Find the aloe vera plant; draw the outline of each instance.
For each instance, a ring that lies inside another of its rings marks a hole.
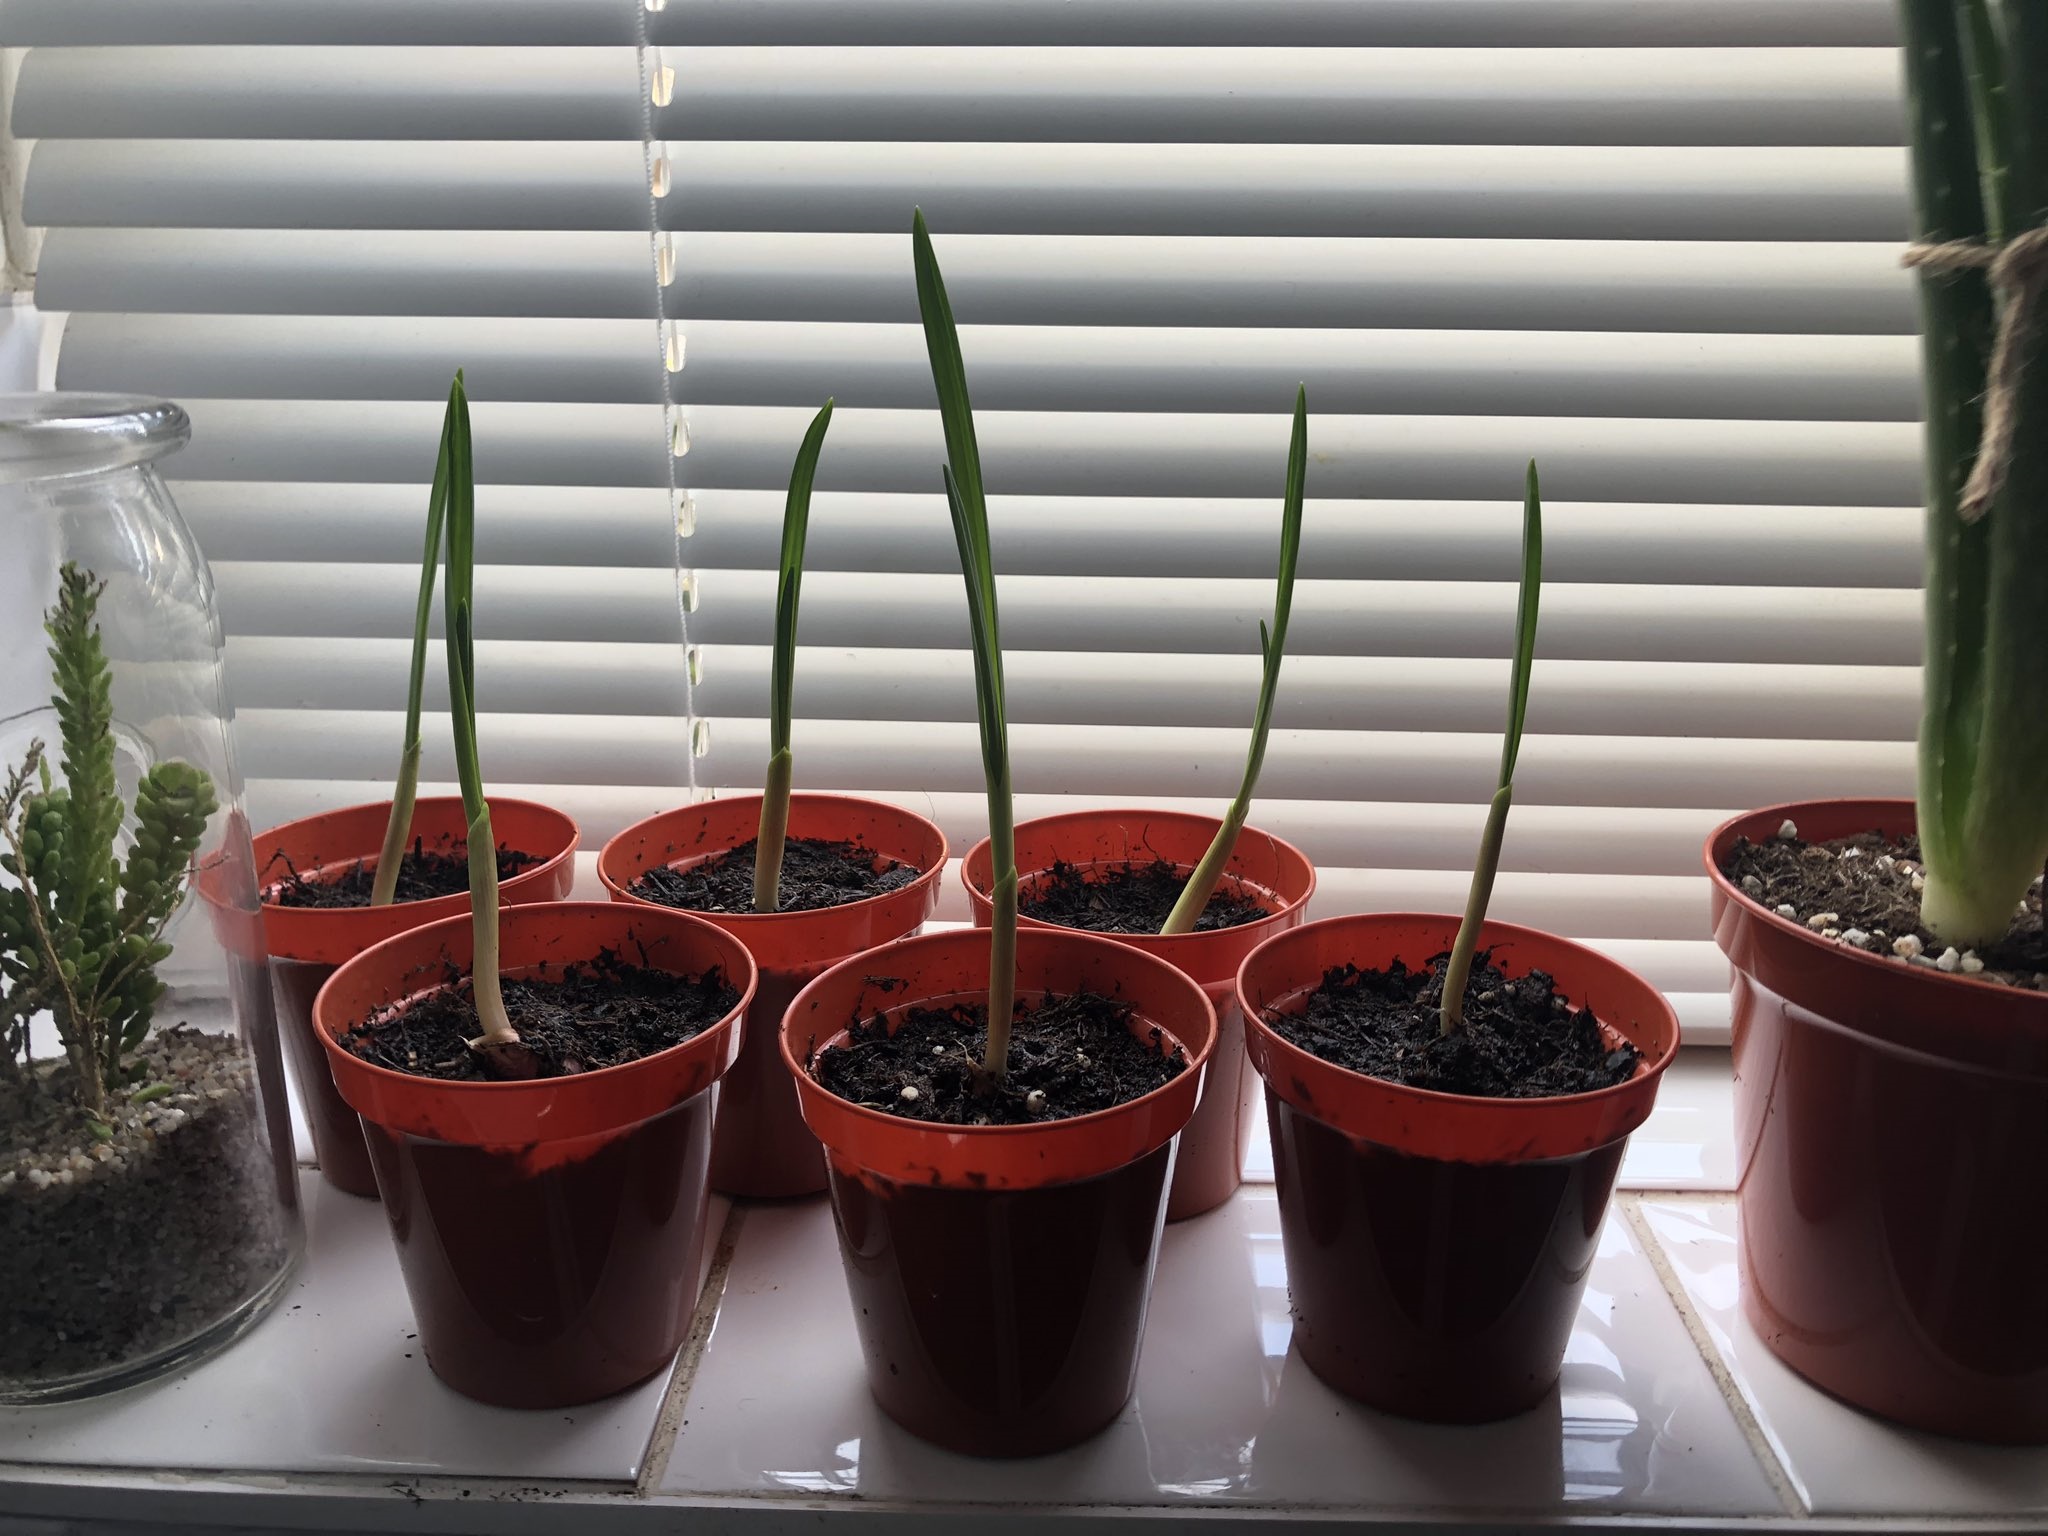
[[[1222,876],[1249,814],[1252,797],[1263,766],[1284,651],[1300,545],[1307,457],[1307,417],[1304,385],[1298,388],[1286,475],[1275,604],[1271,626],[1262,621],[1259,630],[1263,673],[1245,769],[1241,784],[1210,846],[1197,863],[1160,931],[1167,936],[1192,932]]]
[[[1921,265],[1927,481],[1926,627],[1917,824],[1925,868],[1921,921],[1938,938],[1963,950],[1993,944],[2008,931],[2017,904],[2048,856],[2048,515],[2048,386],[2039,289],[2048,282],[2048,250],[2039,245],[2048,189],[2048,7],[2031,0],[1905,0],[1902,10],[1917,236],[1924,243],[1969,242],[1994,253],[2021,239],[2034,241],[2032,269],[1997,294],[1983,266]],[[2000,320],[2010,325],[2010,456],[2001,458],[1988,507],[1965,506],[1964,490],[1976,468]],[[2034,290],[2033,322],[2022,312],[2028,285]]]
[[[964,367],[952,312],[924,216],[916,209],[913,218],[913,251],[919,306],[941,414],[947,457],[942,477],[964,577],[972,643],[980,742],[986,782],[993,875],[987,1034],[983,1070],[986,1080],[1000,1082],[1006,1071],[1014,1003],[1018,893],[1013,808],[997,598],[980,461]]]
[[[1513,800],[1513,781],[1525,722],[1536,634],[1542,571],[1542,538],[1540,492],[1536,465],[1532,460],[1526,472],[1521,564],[1510,689],[1510,706],[1497,782],[1483,831],[1465,911],[1443,977],[1440,1012],[1442,1033],[1447,1036],[1460,1028],[1471,967],[1497,873],[1508,813]]]
[[[499,967],[499,896],[496,844],[479,766],[476,731],[473,630],[474,542],[474,487],[471,430],[465,386],[458,372],[449,395],[436,480],[446,486],[447,571],[444,586],[445,641],[456,766],[464,807],[473,934],[472,995],[481,1030],[471,1047],[501,1053],[520,1042],[504,1005]]]
[[[793,769],[791,726],[797,621],[811,495],[821,449],[835,406],[829,397],[805,433],[791,472],[782,527],[770,696],[770,758],[766,770],[756,846],[754,910],[770,914],[778,909],[781,866],[786,842]]]
[[[374,875],[370,905],[389,905],[394,899],[415,805],[422,752],[421,733],[422,694],[429,639],[428,630],[439,562],[449,487],[449,423],[446,419],[430,494],[412,638],[405,733],[390,815]]]

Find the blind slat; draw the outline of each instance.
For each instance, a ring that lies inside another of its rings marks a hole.
[[[1681,807],[1722,800],[1746,806],[1798,798],[1911,794],[1914,748],[1909,742],[1766,741],[1532,735],[1517,764],[1516,803]],[[1260,786],[1280,798],[1483,802],[1492,794],[1499,757],[1498,734],[1274,731]],[[1014,777],[1040,792],[1085,794],[1125,801],[1151,794],[1229,796],[1242,768],[1243,731],[1021,724],[1011,731]],[[817,781],[859,790],[914,782],[933,790],[969,790],[983,783],[977,731],[967,724],[895,723],[885,732],[857,722],[803,719],[793,725],[794,750]],[[756,785],[768,752],[765,720],[711,721],[706,753],[698,759],[698,783],[713,787]]]
[[[199,47],[35,48],[25,59],[17,88],[13,131],[24,138],[249,139],[641,140],[640,63],[631,47],[294,48],[214,45]],[[1820,63],[1824,72],[1842,72],[1841,106],[1854,110],[1853,64]]]
[[[23,218],[35,225],[190,227],[645,230],[649,191],[642,146],[637,142],[480,142],[455,147],[423,142],[332,141],[53,139],[35,145],[23,193]]]
[[[425,479],[415,484],[344,484],[176,479],[171,483],[179,508],[202,546],[215,560],[411,564],[420,558],[429,487]],[[482,485],[477,488],[476,553],[483,565],[648,567],[668,574],[674,564],[676,526],[666,488]],[[416,466],[423,476],[431,472],[431,462]]]
[[[41,251],[37,280],[38,301],[51,310],[159,311],[215,316],[239,314],[436,315],[623,318],[650,317],[657,309],[646,234],[643,230],[364,231],[344,242],[321,230],[60,229],[51,229]]]
[[[1910,337],[1717,336],[1457,330],[1354,331],[1017,326],[961,328],[982,410],[1257,412],[1288,400],[1301,381],[1318,413],[1453,413],[1801,420],[1918,420],[1917,343]],[[170,396],[434,399],[442,396],[456,358],[481,399],[630,403],[665,387],[659,341],[644,321],[530,318],[514,329],[492,319],[94,315],[73,317],[59,371],[60,388],[134,388]],[[919,409],[932,398],[922,331],[907,325],[676,321],[667,345],[667,393],[684,404],[810,406],[832,394],[844,408]]]
[[[1181,43],[1241,47],[1280,43],[1420,46],[1460,43],[1476,36],[1516,45],[1887,45],[1897,40],[1890,8],[1863,0],[1720,0],[1708,9],[1688,0],[1265,0],[1253,11],[1237,0],[1125,0],[1077,14],[1070,0],[881,0],[723,0],[718,4],[670,4],[646,18],[655,41],[684,43],[888,43],[1053,44],[1113,41],[1143,44],[1169,37]],[[346,0],[104,0],[10,0],[0,11],[0,45],[265,43],[298,44],[633,44],[642,0]]]
[[[1719,145],[1897,144],[1896,61],[1890,48],[1453,48],[929,47],[691,47],[665,52],[655,132],[664,139],[1133,141],[1322,143]],[[295,48],[207,45],[34,50],[21,73],[14,126],[22,137],[362,139],[639,139],[639,63],[630,47]]]
[[[936,232],[1344,235],[1890,240],[1906,233],[1906,162],[1902,149],[1869,147],[1670,148],[1495,145],[1178,145],[699,141],[666,145],[669,190],[656,209],[663,229],[902,231],[913,203],[924,207]]]
[[[1919,674],[1913,667],[1833,667],[1544,659],[1535,664],[1528,728],[1538,733],[1911,740],[1919,718]],[[1007,718],[1020,723],[1247,728],[1261,673],[1259,657],[1012,651],[1005,663]],[[1273,723],[1287,729],[1487,732],[1498,727],[1508,683],[1508,662],[1483,658],[1366,659],[1300,654],[1287,660]],[[821,650],[800,647],[799,680],[806,716],[854,721],[971,721],[976,717],[971,662],[965,651]],[[702,715],[766,718],[770,646],[716,646],[699,655],[695,707]]]
[[[949,291],[979,325],[1204,325],[1910,335],[1917,329],[1912,288],[1893,244],[1385,238],[951,235],[945,245]],[[634,231],[373,230],[341,243],[319,230],[52,229],[37,278],[48,309],[216,313],[642,317],[653,311],[646,235]],[[695,321],[916,322],[907,235],[689,232],[667,236],[666,312]]]
[[[1923,521],[1919,508],[1576,503],[1545,495],[1545,574],[1559,583],[1663,583],[1911,588],[1921,584]],[[996,568],[1010,575],[1217,577],[1264,575],[1274,560],[1277,501],[1207,497],[997,496],[988,497]],[[1302,569],[1323,580],[1516,580],[1519,574],[1520,505],[1510,501],[1336,501],[1310,495],[1304,509]],[[807,570],[954,575],[959,562],[941,495],[829,491],[816,493],[806,550]],[[773,568],[778,561],[783,492],[712,488],[690,492],[686,559],[708,568]]]
[[[1316,495],[1477,499],[1519,486],[1529,458],[1541,461],[1547,493],[1567,499],[1645,501],[1678,495],[1709,502],[1917,505],[1920,497],[1920,432],[1910,423],[1657,420],[1406,415],[1348,416],[1316,414],[1307,487]],[[1287,438],[1288,416],[979,412],[976,420],[988,483],[1018,494],[1279,495]],[[690,406],[683,414],[689,453],[678,469],[684,485],[780,489],[810,411],[799,408]],[[837,414],[818,482],[829,489],[929,492],[944,452],[936,411],[848,410]]]

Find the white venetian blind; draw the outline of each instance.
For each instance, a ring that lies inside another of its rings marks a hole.
[[[839,399],[814,514],[797,690],[798,781],[929,805],[961,847],[983,824],[970,669],[905,233],[914,202],[931,220],[963,332],[995,518],[1021,815],[1098,802],[1218,807],[1236,782],[1256,683],[1256,621],[1269,608],[1288,407],[1304,379],[1314,419],[1301,588],[1257,822],[1302,844],[1324,871],[1317,909],[1460,905],[1504,717],[1522,461],[1543,466],[1549,557],[1539,664],[1495,913],[1596,941],[1676,993],[1689,1026],[1724,1026],[1725,970],[1707,937],[1698,842],[1729,809],[1796,795],[1906,792],[1918,685],[1918,407],[1896,58],[1885,0],[454,0],[6,0],[0,41],[29,44],[13,127],[35,145],[25,213],[47,227],[39,302],[71,313],[59,383],[173,394],[197,423],[174,485],[219,574],[257,814],[377,795],[395,746],[419,516],[446,374],[465,365],[477,403],[483,744],[494,780],[548,794],[599,836],[690,791],[752,787],[761,772],[780,491],[802,426],[827,393]]]

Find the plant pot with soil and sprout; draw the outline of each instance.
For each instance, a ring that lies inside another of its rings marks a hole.
[[[458,372],[444,424],[429,502],[413,633],[404,742],[392,800],[326,811],[272,828],[256,837],[270,975],[280,1026],[323,1177],[345,1192],[374,1198],[377,1189],[359,1118],[337,1091],[311,1021],[314,998],[340,963],[405,929],[465,913],[470,879],[465,806],[460,796],[418,798],[422,700],[431,613],[449,488],[449,429],[462,379]],[[568,815],[531,801],[495,797],[490,800],[501,902],[513,904],[563,899],[571,889],[579,831]]]
[[[1136,809],[1069,812],[1025,822],[1015,829],[1021,923],[1103,933],[1172,962],[1204,987],[1218,1015],[1219,1035],[1193,1119],[1181,1137],[1168,1204],[1169,1221],[1213,1210],[1238,1189],[1254,1118],[1258,1081],[1248,1064],[1235,985],[1239,964],[1263,940],[1300,924],[1315,886],[1314,867],[1296,847],[1246,824],[1270,731],[1298,561],[1308,456],[1305,389],[1298,391],[1283,500],[1278,577],[1272,625],[1259,624],[1262,678],[1244,774],[1237,795],[1221,819],[1186,813]],[[960,869],[976,924],[987,925],[992,914],[993,858],[986,838],[967,852]]]
[[[721,798],[675,809],[629,826],[609,841],[599,857],[599,875],[614,900],[696,912],[741,939],[755,959],[759,980],[743,1035],[741,1055],[723,1085],[712,1164],[712,1187],[728,1195],[769,1199],[814,1194],[826,1187],[825,1165],[800,1113],[795,1087],[779,1058],[778,1029],[787,1004],[806,983],[843,958],[919,931],[935,907],[948,848],[941,830],[926,818],[881,802],[840,795],[794,794],[791,729],[798,609],[812,484],[834,405],[829,399],[809,426],[792,469],[782,529],[770,698],[771,753],[761,795]]]
[[[2048,1180],[2048,952],[2041,873],[2048,851],[2048,354],[2042,311],[2048,268],[2048,102],[2036,84],[2048,70],[2048,9],[2032,4],[1909,0],[1902,7],[1918,236],[1907,261],[1921,270],[1928,464],[1926,643],[1916,802],[1842,799],[1773,806],[1733,818],[1706,843],[1715,939],[1731,961],[1742,1303],[1748,1321],[1781,1360],[1857,1407],[1921,1428],[1979,1440],[2048,1443],[2048,1242],[2021,1203]]]
[[[666,1368],[681,1343],[696,1302],[716,1085],[738,1051],[740,1018],[753,989],[753,966],[742,945],[710,925],[682,914],[604,903],[537,903],[500,909],[491,809],[482,792],[476,754],[471,623],[473,509],[467,408],[458,390],[450,409],[447,514],[446,637],[457,768],[465,807],[471,914],[402,931],[343,963],[315,998],[314,1019],[339,1093],[360,1116],[428,1363],[455,1390],[502,1407],[562,1407],[612,1395]]]
[[[1251,1060],[1265,1082],[1296,1346],[1309,1369],[1337,1390],[1380,1409],[1427,1420],[1479,1423],[1532,1407],[1554,1388],[1629,1133],[1646,1118],[1679,1039],[1675,1013],[1655,988],[1603,955],[1536,930],[1486,920],[1526,710],[1542,568],[1540,510],[1534,465],[1529,471],[1509,727],[1464,916],[1368,913],[1314,922],[1266,941],[1245,960],[1237,980]]]
[[[945,430],[948,462],[942,475],[965,575],[995,869],[990,927],[907,938],[832,967],[797,994],[781,1025],[781,1050],[808,1125],[827,1150],[832,1205],[872,1393],[886,1413],[914,1433],[956,1452],[994,1456],[1038,1455],[1086,1438],[1114,1419],[1132,1394],[1176,1137],[1192,1114],[1215,1035],[1214,1012],[1199,985],[1166,961],[1106,938],[1044,927],[1020,933],[997,603],[979,462],[959,345],[922,215],[913,224],[918,293]]]

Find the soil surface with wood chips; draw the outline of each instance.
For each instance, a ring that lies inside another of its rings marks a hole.
[[[283,864],[287,875],[264,890],[263,901],[276,905],[301,908],[350,908],[370,906],[375,876],[373,861],[357,860],[336,876],[317,878],[304,877],[280,852],[273,857],[272,867]],[[425,851],[422,840],[416,839],[412,849],[403,855],[393,903],[405,903],[468,893],[469,875],[466,848],[459,844],[449,851]],[[498,876],[502,882],[543,861],[538,856],[501,846],[497,852]]]
[[[1920,925],[1920,884],[1925,878],[1917,837],[1890,839],[1871,833],[1814,844],[1783,833],[1760,844],[1738,839],[1722,871],[1752,901],[1829,939],[1897,962],[2025,989],[2048,991],[2048,930],[2044,930],[2043,883],[2037,878],[2015,911],[2013,924],[2001,942],[1980,951],[1959,952]]]
[[[686,1041],[722,1019],[736,1004],[740,995],[717,967],[695,979],[631,965],[609,951],[590,964],[567,966],[559,980],[503,979],[502,990],[508,1016],[521,1044],[502,1055],[469,1047],[482,1031],[468,977],[358,1026],[340,1038],[342,1047],[362,1060],[414,1076],[457,1082],[570,1076],[639,1060]]]
[[[1050,997],[1014,1014],[1007,1073],[1001,1083],[986,1083],[980,1068],[986,1043],[986,1006],[911,1010],[892,1035],[878,1018],[853,1026],[852,1044],[822,1052],[813,1063],[814,1075],[825,1088],[845,1100],[906,1118],[952,1125],[1017,1125],[1065,1119],[1126,1103],[1167,1083],[1186,1070],[1185,1058],[1154,1029],[1148,1039],[1131,1033],[1129,1006],[1094,993]]]
[[[1034,919],[1074,929],[1111,934],[1157,934],[1172,911],[1191,873],[1162,858],[1145,865],[1137,862],[1089,870],[1059,860],[1033,882],[1020,901],[1020,912]],[[1268,916],[1268,909],[1232,890],[1227,884],[1219,884],[1197,919],[1194,932],[1232,928]]]
[[[1427,970],[1413,971],[1397,960],[1387,971],[1360,970],[1349,965],[1329,971],[1300,1013],[1267,1013],[1266,1022],[1286,1040],[1337,1066],[1411,1087],[1485,1098],[1540,1098],[1597,1090],[1629,1079],[1641,1056],[1633,1045],[1614,1046],[1588,1010],[1571,1008],[1549,975],[1538,970],[1510,980],[1483,953],[1474,960],[1461,1027],[1449,1037],[1440,1032],[1441,971],[1449,956],[1438,955]]]
[[[857,843],[795,838],[786,841],[779,883],[777,912],[827,909],[879,895],[911,885],[922,873],[914,866],[887,858]],[[688,911],[743,914],[755,911],[756,842],[751,840],[720,857],[682,869],[660,866],[645,871],[628,887],[632,895],[666,906]]]

